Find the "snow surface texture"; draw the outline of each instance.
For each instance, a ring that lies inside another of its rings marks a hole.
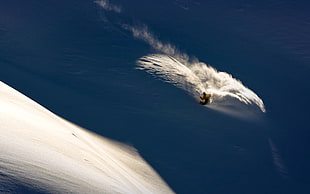
[[[134,148],[107,139],[99,136],[68,122],[54,114],[22,94],[0,81],[0,184],[0,191],[7,192],[14,192],[14,186],[10,187],[16,182],[38,191],[52,193],[168,193],[174,193],[155,171],[142,159]]]

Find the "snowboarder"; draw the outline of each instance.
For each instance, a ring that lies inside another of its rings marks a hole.
[[[206,94],[204,91],[202,97],[200,97],[200,104],[205,105],[209,103],[211,96],[211,94]]]

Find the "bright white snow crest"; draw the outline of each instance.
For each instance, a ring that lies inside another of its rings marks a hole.
[[[70,123],[59,117],[17,91],[11,88],[2,82],[0,82],[0,182],[0,191],[15,192],[9,186],[17,182],[35,190],[52,193],[174,193],[155,171],[142,159],[134,148],[106,139]]]

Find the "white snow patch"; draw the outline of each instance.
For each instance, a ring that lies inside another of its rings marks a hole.
[[[0,174],[8,177],[13,181],[18,181],[35,189],[46,191],[53,193],[162,193],[174,193],[169,187],[153,169],[142,159],[134,148],[116,142],[102,137],[79,127],[59,117],[32,100],[0,81]],[[1,185],[0,181],[0,189],[9,185]]]

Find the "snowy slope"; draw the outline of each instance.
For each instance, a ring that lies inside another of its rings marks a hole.
[[[14,192],[14,186],[7,186],[12,185],[16,182],[37,191],[49,192],[74,193],[171,193],[173,192],[152,168],[142,159],[134,148],[106,139],[70,123],[52,113],[32,100],[1,82],[0,87],[0,179],[0,191],[7,191]]]

